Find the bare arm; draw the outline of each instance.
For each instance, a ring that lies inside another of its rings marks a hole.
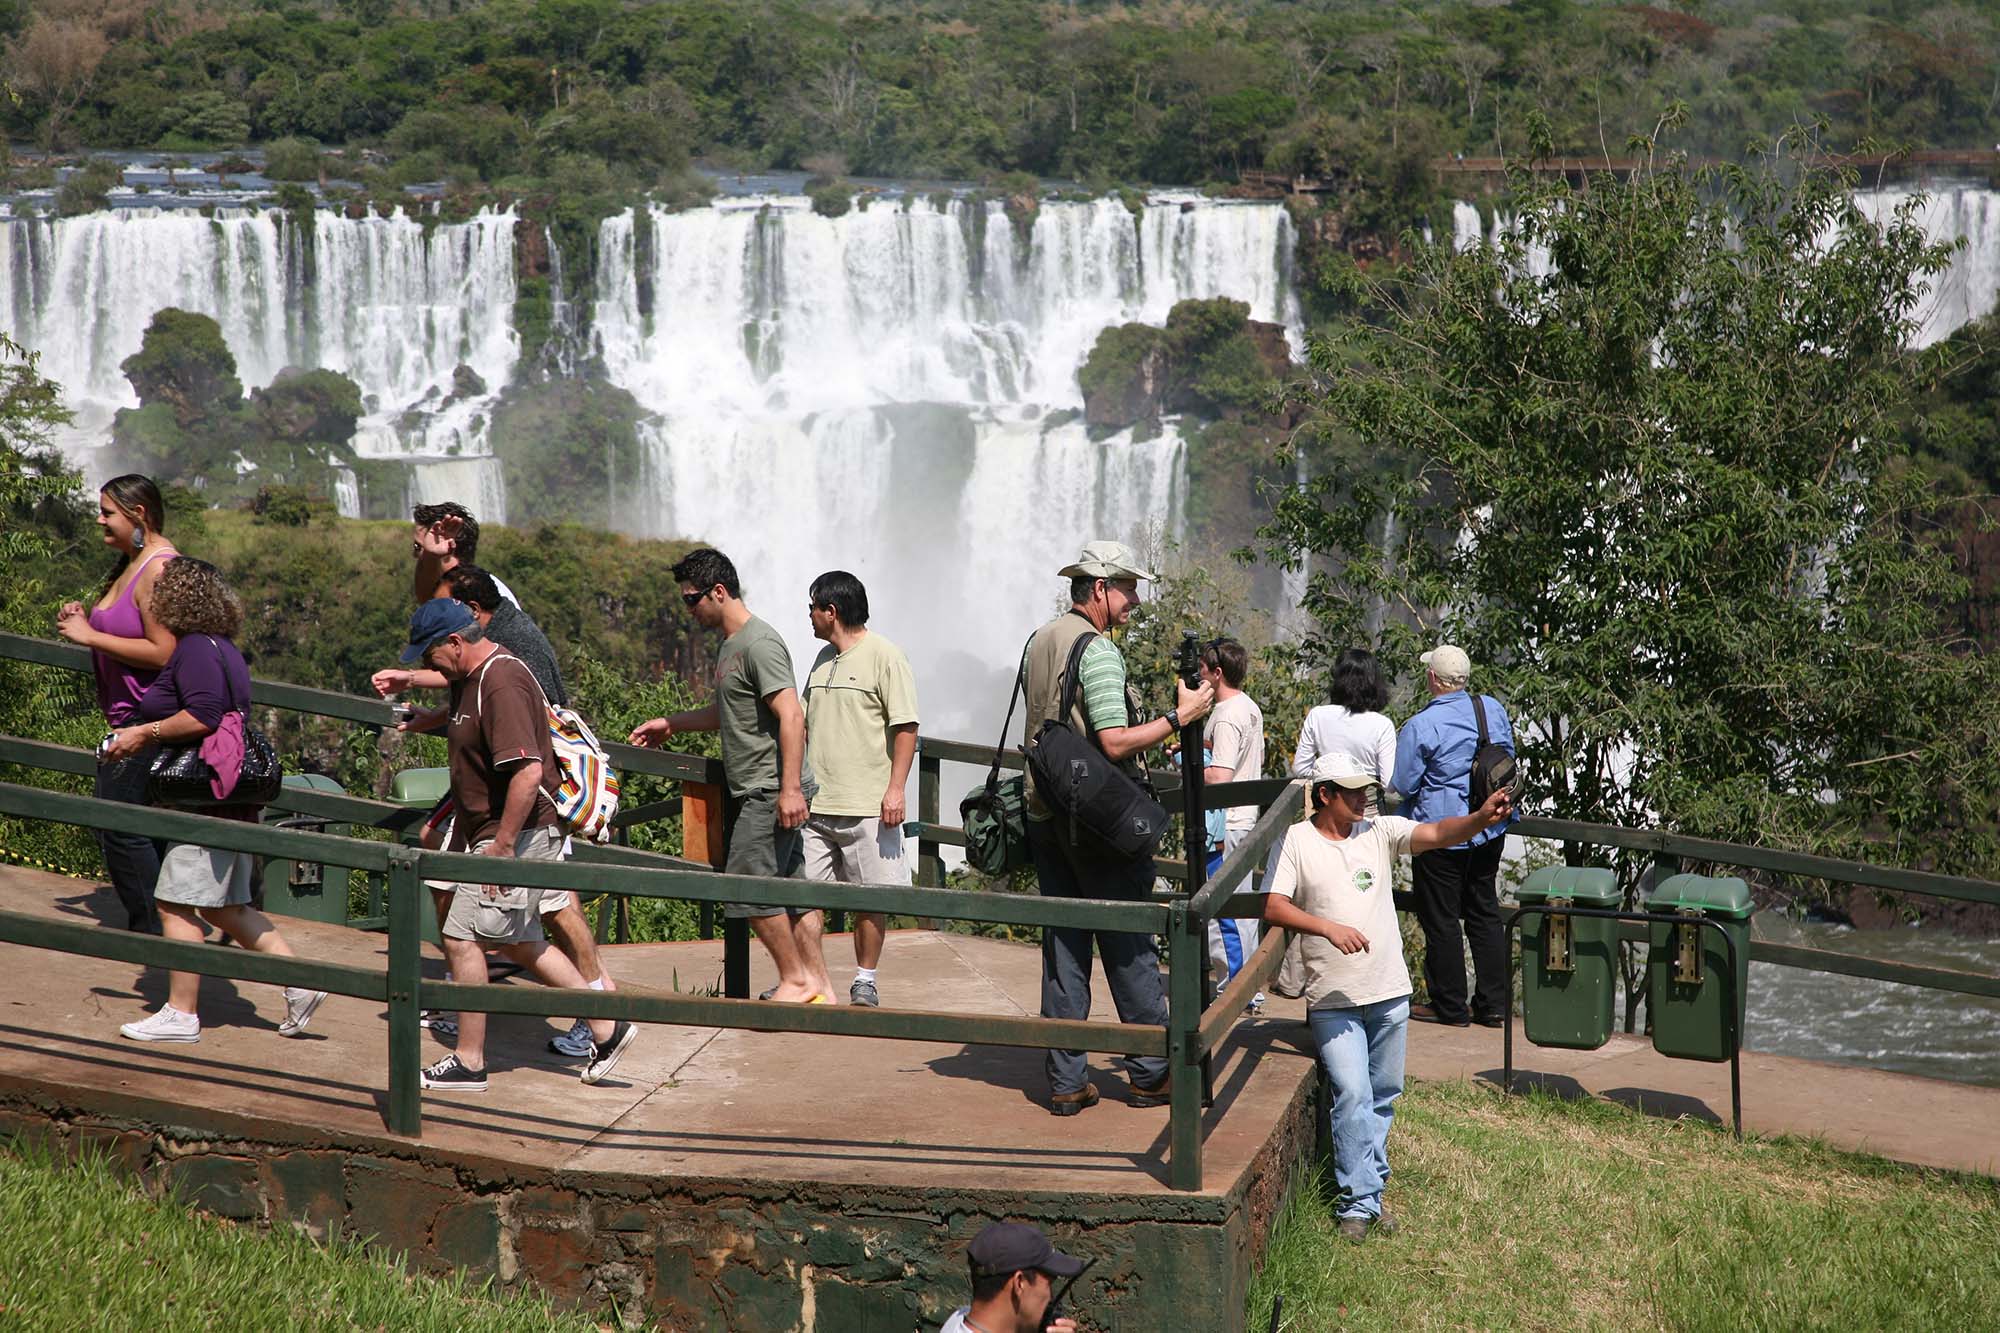
[[[1370,946],[1367,937],[1357,929],[1310,914],[1297,906],[1291,898],[1276,894],[1263,894],[1262,919],[1267,923],[1299,933],[1319,936],[1326,939],[1342,952],[1348,954],[1367,951]]]
[[[409,670],[398,668],[388,668],[375,672],[371,677],[371,685],[381,697],[411,689],[440,689],[449,684],[441,672],[427,669]]]
[[[716,731],[720,727],[719,704],[713,702],[704,708],[685,711],[668,717],[652,719],[633,729],[628,738],[628,743],[640,746],[660,746],[674,734],[681,732]]]
[[[1176,733],[1166,717],[1124,727],[1100,729],[1096,734],[1097,742],[1108,758],[1119,761],[1163,742]],[[1213,704],[1213,688],[1206,683],[1191,691],[1183,682],[1177,682],[1177,710],[1183,723],[1196,720],[1207,715]]]
[[[65,604],[58,616],[57,629],[62,636],[77,644],[102,653],[127,666],[149,670],[162,669],[177,645],[177,637],[157,621],[150,612],[150,591],[166,561],[155,560],[139,573],[134,591],[134,604],[141,616],[143,638],[129,638],[107,634],[89,626],[87,609],[74,602]]]
[[[1413,854],[1454,846],[1505,820],[1511,812],[1511,799],[1508,791],[1503,789],[1492,794],[1479,810],[1464,815],[1417,825],[1411,833],[1410,850]]]
[[[105,754],[109,758],[125,758],[139,753],[157,743],[168,745],[185,743],[209,735],[215,729],[203,723],[191,713],[184,709],[158,723],[146,722],[133,724],[112,732],[113,739]]]
[[[906,790],[907,778],[915,756],[918,724],[913,722],[890,728],[890,743],[892,770],[882,803],[881,818],[884,826],[901,826],[906,816]]]
[[[788,686],[766,695],[764,701],[777,718],[780,770],[777,816],[779,827],[786,829],[797,828],[805,822],[809,810],[802,793],[801,779],[805,741],[805,718],[795,689]]]
[[[506,795],[492,841],[484,854],[512,858],[517,838],[532,812],[539,797],[543,768],[540,760],[525,760],[515,766],[509,775]]]

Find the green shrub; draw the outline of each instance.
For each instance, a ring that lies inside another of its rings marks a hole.
[[[310,140],[296,137],[288,137],[269,144],[265,150],[265,165],[262,173],[266,178],[276,181],[317,181],[321,167],[321,155],[317,144]]]
[[[72,171],[59,188],[56,195],[56,210],[59,216],[68,217],[100,210],[109,206],[109,190],[123,181],[124,169],[110,159],[92,158],[81,167]]]

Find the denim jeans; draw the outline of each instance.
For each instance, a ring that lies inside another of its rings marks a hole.
[[[127,928],[157,935],[162,931],[153,895],[165,847],[164,842],[133,834],[98,830],[94,831],[116,895],[128,917]],[[123,760],[98,763],[93,790],[96,798],[138,805],[147,805],[146,792],[153,755],[149,751]]]
[[[1340,1190],[1337,1216],[1375,1218],[1381,1214],[1381,1194],[1390,1174],[1385,1145],[1393,1119],[1393,1104],[1403,1091],[1409,999],[1407,995],[1355,1008],[1312,1008],[1308,1014],[1313,1041],[1333,1089],[1334,1102],[1329,1116],[1334,1148],[1336,1182]]]
[[[1121,1023],[1165,1025],[1169,1012],[1154,939],[1150,934],[1046,926],[1043,931],[1042,1017],[1087,1020],[1091,1007],[1092,946],[1102,955],[1110,989]],[[1043,896],[1142,900],[1149,894],[1155,876],[1151,858],[1128,862],[1108,861],[1071,848],[1057,820],[1027,820],[1027,838]],[[1085,1052],[1051,1049],[1045,1063],[1052,1094],[1078,1092],[1088,1080]],[[1151,1088],[1166,1077],[1167,1063],[1163,1057],[1121,1056],[1132,1082]]]

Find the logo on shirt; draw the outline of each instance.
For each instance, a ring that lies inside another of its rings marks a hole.
[[[1375,878],[1371,870],[1363,869],[1355,872],[1353,882],[1357,891],[1364,892],[1368,891],[1373,885]]]

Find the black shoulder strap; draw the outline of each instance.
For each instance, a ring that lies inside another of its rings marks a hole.
[[[1024,682],[1027,649],[1025,645],[1012,688],[1000,738],[995,748],[993,763],[985,786],[989,794],[997,789],[1001,767],[1011,728],[1011,720],[1016,705],[1024,690]]]
[[[1079,636],[1071,648],[1062,678],[1057,717],[1066,721],[1075,705],[1077,692],[1079,688],[1080,660],[1090,643],[1100,636],[1093,631]]]
[[[248,722],[248,709],[252,700],[246,697],[241,704],[235,704],[234,683],[230,678],[226,655],[221,652],[219,639],[212,635],[204,635],[210,642],[218,657],[218,667],[222,674],[231,705],[230,711],[244,713],[246,726]]]
[[[1479,748],[1483,749],[1490,743],[1487,725],[1481,696],[1476,693],[1469,693],[1475,715]]]

